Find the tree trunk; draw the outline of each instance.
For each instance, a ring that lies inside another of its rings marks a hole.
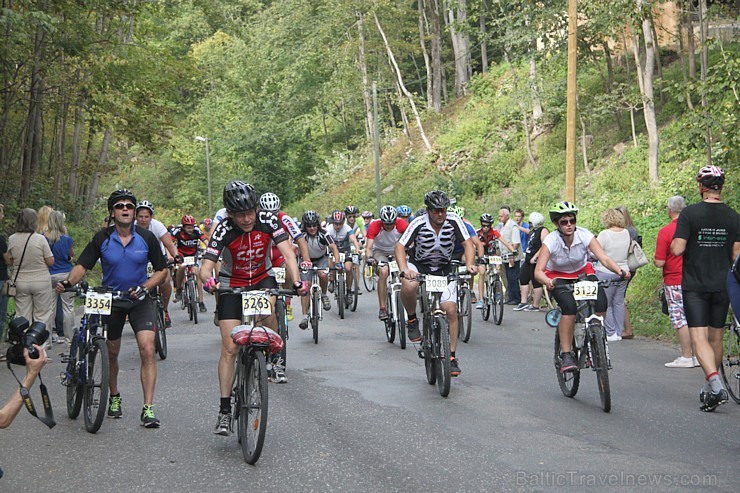
[[[540,124],[543,116],[543,111],[540,99],[537,78],[537,70],[535,58],[530,56],[529,67],[530,65],[529,76],[530,87],[532,92],[532,102],[533,106],[532,111],[532,137],[536,138],[542,131]]]
[[[691,95],[688,84],[689,84],[687,73],[686,50],[686,46],[684,42],[684,32],[686,29],[686,15],[684,11],[684,2],[680,2],[679,6],[681,13],[679,17],[678,36],[679,50],[678,50],[681,67],[681,72],[684,88],[687,106],[690,111],[695,110],[691,99]]]
[[[108,158],[108,149],[112,133],[111,128],[107,128],[104,134],[95,168],[92,174],[92,180],[89,188],[87,192],[87,197],[84,215],[85,221],[89,221],[91,217],[91,213],[94,208],[98,188],[102,172],[106,165]]]
[[[488,56],[487,35],[486,17],[485,12],[487,12],[489,7],[487,0],[483,0],[482,5],[483,7],[480,12],[480,32],[481,40],[480,44],[481,54],[481,58],[482,72],[484,73],[488,72],[489,66]]]
[[[584,165],[588,180],[588,184],[590,187],[591,172],[588,160],[587,152],[586,131],[586,125],[582,115],[579,114],[579,118],[580,120],[582,133],[581,137],[582,153]]]
[[[638,141],[636,133],[635,116],[635,107],[632,105],[630,105],[629,110],[630,110],[630,114],[631,130],[633,141],[633,147],[636,149],[638,146]]]
[[[433,74],[430,56],[427,49],[426,44],[427,30],[425,20],[425,4],[424,0],[420,0],[417,2],[418,12],[418,23],[421,48],[425,64],[426,74],[426,90],[427,108],[433,108]]]
[[[688,12],[686,15],[687,41],[687,50],[689,69],[689,78],[693,81],[696,77],[696,58],[695,53],[696,53],[694,33],[693,20],[694,15],[693,8],[693,0],[688,0]]]
[[[467,35],[465,31],[465,26],[467,22],[467,11],[466,0],[457,0],[457,9],[448,8],[448,24],[450,31],[455,61],[455,88],[456,96],[460,97],[467,94],[467,85],[470,79],[470,43]]]
[[[656,29],[654,20],[652,16],[650,16],[650,22],[653,40],[654,42],[656,67],[659,80],[659,94],[661,105],[665,104],[664,84],[662,63],[660,53],[660,48],[659,40]]]
[[[531,136],[527,114],[528,112],[524,102],[519,97],[519,105],[522,115],[522,123],[525,134],[525,147],[527,152],[528,160],[535,170],[538,169],[538,164],[532,152],[531,140]],[[507,50],[504,50],[504,56],[509,66],[514,82],[514,89],[515,93],[518,91],[519,83],[517,74],[512,64]]]
[[[70,170],[68,180],[68,193],[73,199],[77,199],[80,188],[78,177],[78,173],[80,166],[81,144],[81,136],[83,121],[83,110],[84,100],[75,106],[73,141],[72,141]]]
[[[602,40],[601,45],[603,50],[607,71],[606,92],[610,94],[612,90],[614,83],[614,73],[611,52],[608,44],[608,40]]]
[[[645,47],[645,59],[643,64],[639,52],[639,36],[636,32],[633,36],[633,46],[638,74],[638,80],[643,100],[643,114],[648,135],[649,149],[649,175],[652,185],[658,185],[658,162],[659,140],[654,102],[653,81],[655,66],[654,54],[655,50],[650,19],[651,13],[642,19],[642,28]],[[643,0],[636,0],[638,12],[642,12]]]
[[[442,33],[440,17],[440,8],[439,4],[440,0],[425,0],[431,8],[431,44],[432,48],[431,53],[431,59],[433,76],[432,89],[432,109],[438,113],[442,110],[443,87],[443,80],[442,47]]]
[[[364,25],[364,14],[358,11],[356,13],[358,30],[359,46],[359,53],[358,62],[360,66],[360,70],[362,75],[363,93],[363,99],[365,110],[365,119],[366,139],[368,143],[372,142],[373,136],[374,121],[373,114],[371,92],[366,59]]]

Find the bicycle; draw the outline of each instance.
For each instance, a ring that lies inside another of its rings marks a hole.
[[[377,285],[378,280],[378,276],[375,264],[369,264],[365,258],[362,265],[363,279],[363,283],[365,288],[367,292],[371,292],[375,290]]]
[[[77,418],[84,402],[84,417],[86,430],[90,433],[95,433],[100,429],[105,415],[109,389],[109,355],[106,342],[107,326],[102,320],[102,315],[110,315],[113,300],[130,299],[127,292],[117,291],[104,287],[93,288],[84,285],[67,288],[66,292],[74,292],[77,296],[85,299],[84,312],[79,328],[75,330],[71,341],[69,354],[62,357],[62,363],[67,364],[60,376],[61,384],[67,387],[67,413],[72,420]]]
[[[329,269],[336,272],[336,286],[334,294],[334,297],[337,303],[339,317],[344,320],[346,282],[344,268],[344,253],[339,253],[340,259],[338,266],[332,267]]]
[[[731,313],[730,316],[730,323],[727,324],[728,327],[725,350],[720,370],[725,386],[733,400],[740,405],[740,324],[736,315]]]
[[[276,295],[275,311],[278,327],[278,333],[283,341],[284,344],[282,349],[278,355],[278,358],[275,363],[284,367],[287,365],[287,342],[289,338],[287,308],[287,296],[280,294]],[[284,267],[273,267],[273,269],[277,283],[281,288],[285,282],[286,278],[285,273],[286,271]]]
[[[496,325],[501,325],[503,319],[505,290],[501,276],[501,271],[503,263],[502,257],[497,255],[492,255],[487,258],[488,266],[486,270],[484,285],[484,290],[483,307],[481,311],[481,315],[484,321],[488,320],[493,311],[493,320]]]
[[[448,282],[458,279],[456,275],[448,276],[438,276],[417,274],[416,279],[419,283],[419,290],[418,297],[423,312],[422,329],[423,338],[417,350],[419,357],[424,359],[427,380],[430,385],[437,384],[438,390],[441,396],[446,398],[449,394],[451,379],[450,342],[449,324],[446,313],[441,307],[441,295],[447,288]],[[404,277],[402,272],[399,276]]]
[[[182,291],[181,304],[181,308],[187,308],[189,319],[193,321],[197,326],[198,322],[198,312],[199,310],[198,303],[196,277],[197,262],[195,256],[190,256],[186,257],[183,257],[182,267],[186,268],[185,275],[185,283]]]
[[[294,290],[270,289],[255,291],[246,291],[250,288],[218,288],[219,293],[242,294],[242,318],[243,324],[234,328],[231,333],[232,339],[240,347],[235,361],[234,400],[232,416],[237,423],[237,435],[245,461],[249,464],[255,464],[262,453],[267,425],[269,399],[268,394],[268,372],[272,370],[272,363],[266,363],[272,359],[272,355],[279,352],[284,344],[281,336],[267,327],[257,327],[257,323],[272,314],[272,303],[269,296],[289,296],[295,294]]]
[[[399,276],[399,269],[393,255],[389,255],[389,263],[379,263],[378,268],[387,265],[389,269],[389,274],[387,280],[386,308],[388,317],[385,321],[385,326],[386,336],[389,343],[394,343],[397,331],[401,349],[405,349],[407,341],[406,332],[406,314],[400,296],[401,284]]]
[[[561,315],[560,308],[551,309],[546,315],[546,323],[555,328],[554,355],[554,364],[559,385],[562,392],[566,397],[574,397],[579,389],[580,379],[580,370],[590,368],[596,373],[601,405],[604,412],[609,412],[611,408],[611,397],[608,370],[612,368],[605,331],[603,325],[603,318],[595,314],[595,305],[599,288],[619,281],[611,280],[592,281],[580,279],[569,285],[565,285],[566,289],[573,291],[574,297],[578,304],[575,327],[572,344],[572,350],[575,354],[577,368],[570,372],[561,372],[561,348],[559,334],[557,329]]]
[[[166,328],[163,299],[159,287],[155,287],[150,293],[149,297],[153,300],[154,318],[155,344],[155,349],[161,360],[165,360],[167,357],[167,345]],[[150,262],[147,267],[147,277],[151,277],[153,273],[153,268]]]
[[[319,283],[318,271],[321,270],[317,267],[313,266],[307,269],[303,269],[303,272],[309,272],[311,273],[309,281],[311,285],[308,295],[309,303],[309,318],[312,329],[314,343],[318,345],[318,333],[319,321],[323,319],[323,308],[321,300],[321,289]]]
[[[458,335],[461,340],[466,343],[469,341],[472,329],[472,295],[470,287],[470,283],[472,276],[467,272],[467,268],[464,264],[462,265],[458,262],[453,262],[453,265],[456,266],[458,274],[457,281],[458,279],[457,297],[459,329]]]
[[[361,294],[359,286],[360,274],[360,254],[356,253],[352,244],[351,249],[352,253],[351,254],[353,278],[353,285],[350,293],[348,293],[347,300],[347,307],[353,312],[355,312],[357,307],[359,295]]]

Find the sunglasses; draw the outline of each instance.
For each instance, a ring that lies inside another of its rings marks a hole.
[[[128,203],[116,203],[113,207],[114,209],[119,210],[127,209],[128,210],[133,210],[135,207],[135,205],[127,202]]]
[[[562,226],[571,225],[575,225],[576,223],[576,219],[572,218],[570,219],[564,219],[559,221],[558,224]]]
[[[445,208],[434,208],[430,210],[432,211],[431,212],[435,214],[445,214],[447,209]]]
[[[481,223],[481,228],[490,228],[491,226],[491,224],[489,224]]]

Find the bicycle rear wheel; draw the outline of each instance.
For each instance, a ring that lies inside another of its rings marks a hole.
[[[95,337],[92,341],[87,353],[87,378],[84,387],[84,414],[86,430],[91,433],[96,433],[102,424],[105,415],[108,398],[109,386],[109,357],[107,345],[104,339],[100,337]]]
[[[729,394],[736,403],[740,404],[740,328],[734,319],[727,334],[727,341],[725,354],[720,369],[721,374]]]
[[[357,307],[359,295],[359,281],[360,277],[359,266],[355,265],[353,267],[353,286],[350,294],[349,303],[349,307],[352,312],[355,312]]]
[[[287,351],[288,329],[286,321],[286,305],[285,300],[278,298],[276,302],[275,310],[278,326],[278,332],[283,341],[283,349],[280,351],[279,356],[284,366],[286,365],[287,355]]]
[[[598,386],[602,408],[604,412],[609,412],[611,408],[611,400],[609,379],[608,372],[608,363],[606,345],[606,338],[603,327],[600,323],[594,323],[592,322],[589,327],[589,331],[591,339],[590,343],[593,357],[593,367],[596,372]]]
[[[558,382],[562,393],[567,397],[574,397],[578,391],[580,379],[580,369],[578,368],[571,372],[560,373],[561,364],[560,353],[562,352],[558,330],[556,327],[555,331],[554,354],[554,364]],[[572,346],[573,349],[575,347],[574,342]]]
[[[79,366],[82,359],[82,349],[79,343],[79,329],[76,329],[72,340],[66,372],[66,386],[67,410],[69,418],[74,419],[78,417],[82,404],[84,391],[84,387],[80,382],[80,377]]]
[[[431,321],[430,317],[425,316],[422,322],[424,325],[422,349],[425,365],[425,369],[427,380],[430,385],[434,385],[437,380],[437,374],[433,350],[432,350],[434,343],[432,336]]]
[[[435,333],[435,342],[437,345],[437,357],[435,358],[437,377],[437,385],[439,393],[443,397],[449,396],[451,377],[450,344],[449,324],[445,315],[438,315],[434,317],[436,327],[433,329]]]
[[[386,336],[389,343],[393,343],[395,340],[395,314],[389,313],[388,318],[384,321]],[[391,307],[391,291],[388,291],[386,301],[386,308]]]
[[[470,339],[472,327],[472,319],[471,292],[468,287],[462,287],[461,291],[459,311],[458,318],[459,316],[459,337],[463,342],[467,343]]]
[[[156,314],[155,319],[155,349],[161,360],[165,360],[167,357],[167,349],[166,326],[163,313],[163,308],[157,303],[154,305]]]
[[[371,292],[375,289],[375,285],[373,281],[373,270],[372,266],[368,265],[367,262],[363,262],[362,270],[363,274],[363,283],[365,288],[367,292]]]
[[[265,357],[261,350],[248,350],[242,357],[242,364],[246,365],[239,374],[243,375],[243,380],[238,387],[239,394],[238,398],[240,403],[238,427],[238,435],[245,461],[250,464],[256,463],[260,456],[263,447],[268,415],[268,389]]]
[[[503,286],[501,281],[502,280],[498,279],[494,281],[493,288],[493,293],[494,295],[491,301],[493,305],[493,311],[494,323],[497,325],[501,325],[503,317],[504,305],[504,299]]]
[[[405,322],[406,322],[404,310],[405,310],[402,304],[400,296],[400,291],[395,291],[395,299],[396,313],[394,314],[396,317],[396,326],[398,334],[399,341],[401,349],[405,349],[407,340],[406,335],[406,327]]]
[[[483,300],[483,307],[481,310],[481,316],[484,321],[488,321],[490,316],[491,311],[491,307],[493,300],[493,292],[492,285],[486,280],[484,289],[485,289]]]

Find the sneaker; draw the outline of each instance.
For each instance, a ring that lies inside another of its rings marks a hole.
[[[321,298],[324,312],[325,311],[330,311],[331,307],[331,304],[328,296],[326,295],[322,295]]]
[[[181,300],[182,294],[180,291],[176,291],[174,297],[174,302],[180,302]]]
[[[144,404],[140,418],[142,426],[146,428],[159,428],[160,422],[155,416],[154,412],[153,405]]]
[[[57,344],[61,343],[60,342],[60,339],[56,333],[52,334],[52,343]]]
[[[484,308],[484,304],[483,300],[478,300],[475,307],[477,309],[482,309]]]
[[[308,317],[304,317],[302,321],[299,324],[299,328],[302,330],[306,330],[308,327],[309,323],[309,319]]]
[[[692,368],[695,366],[694,363],[693,358],[688,358],[680,356],[671,362],[665,364],[664,366],[670,368]]]
[[[223,413],[219,412],[216,425],[214,430],[214,434],[225,436],[230,436],[232,433],[232,413]]]
[[[694,356],[692,359],[694,368],[695,367],[701,367],[701,365],[696,357]]]
[[[407,335],[410,342],[416,343],[421,342],[422,338],[421,333],[419,329],[419,322],[418,318],[411,322],[412,321],[407,322]]]
[[[532,305],[527,305],[523,310],[523,311],[528,312],[539,312],[540,310],[539,308]]]
[[[387,320],[389,317],[388,313],[386,309],[387,308],[380,308],[378,318],[383,321]]]
[[[171,328],[172,326],[172,324],[170,316],[168,312],[169,311],[165,311],[165,327],[167,328]]]
[[[706,412],[712,412],[720,405],[728,402],[729,398],[728,394],[726,389],[721,389],[718,393],[711,392],[706,394],[702,404],[700,407],[700,410]]]
[[[215,310],[214,313],[213,321],[214,325],[218,327],[219,325],[219,319],[217,310]]]
[[[334,293],[334,281],[329,281],[328,286],[328,292],[333,293]]]
[[[616,334],[608,335],[607,338],[606,338],[608,342],[617,342],[622,340],[622,337],[615,333]]]
[[[107,413],[108,417],[113,418],[122,418],[122,399],[120,395],[118,396],[113,396],[109,397],[109,404]]]
[[[521,311],[525,309],[528,305],[529,304],[524,303],[520,303],[512,310],[515,311]]]
[[[274,365],[272,373],[270,376],[270,381],[274,383],[287,383],[288,380],[283,367],[280,365]]]
[[[207,312],[207,309],[203,301],[199,302],[199,310],[202,314],[203,313]]]
[[[289,321],[293,321],[294,319],[293,313],[292,306],[288,305],[286,310],[287,316],[287,320]]]
[[[451,358],[450,365],[451,372],[450,373],[452,377],[456,377],[460,375],[461,371],[458,360],[457,358]]]
[[[563,373],[571,371],[575,371],[577,369],[577,365],[574,356],[572,352],[567,352],[560,355],[561,359],[560,372]]]

